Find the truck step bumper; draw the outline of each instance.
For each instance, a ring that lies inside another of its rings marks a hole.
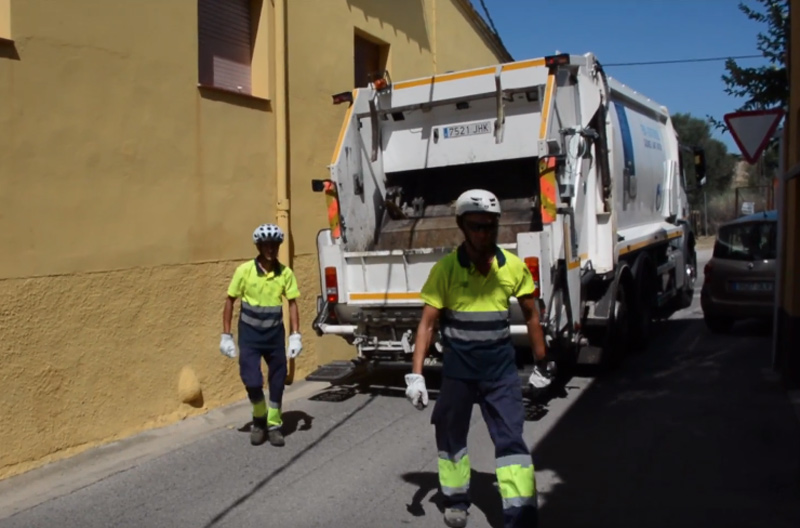
[[[348,378],[356,372],[357,366],[351,361],[335,361],[328,364],[320,366],[317,370],[305,378],[310,381],[329,382],[331,383],[340,382]]]

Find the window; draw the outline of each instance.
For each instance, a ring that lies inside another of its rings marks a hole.
[[[712,255],[717,258],[732,260],[742,260],[747,261],[765,259],[775,259],[777,251],[777,222],[768,221],[766,222],[758,222],[735,224],[721,228]]]
[[[388,44],[379,43],[356,33],[354,36],[354,87],[368,87],[369,79],[369,75],[385,70],[388,53]]]
[[[12,40],[11,27],[11,11],[10,0],[0,0],[0,41],[5,40]]]
[[[263,96],[266,91],[266,74],[268,62],[265,48],[267,40],[267,36],[259,34],[259,27],[266,28],[263,0],[198,0],[198,82],[200,86],[221,89],[245,94]]]

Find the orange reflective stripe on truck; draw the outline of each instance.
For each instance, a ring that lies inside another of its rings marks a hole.
[[[554,222],[556,218],[556,158],[554,157],[540,159],[539,166],[541,208],[542,220],[545,225]]]
[[[331,229],[333,238],[340,238],[340,222],[339,215],[338,198],[335,185],[332,181],[326,181],[324,191],[326,198],[329,224]]]

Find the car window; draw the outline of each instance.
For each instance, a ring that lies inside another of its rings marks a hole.
[[[756,222],[737,224],[721,227],[714,248],[713,257],[732,260],[744,260],[775,259],[777,250],[777,223],[769,221],[770,222]]]

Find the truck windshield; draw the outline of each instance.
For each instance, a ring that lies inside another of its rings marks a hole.
[[[775,259],[777,246],[777,225],[774,221],[767,222],[754,222],[730,225],[721,228],[715,244],[713,256],[717,258],[732,260],[746,260]]]

